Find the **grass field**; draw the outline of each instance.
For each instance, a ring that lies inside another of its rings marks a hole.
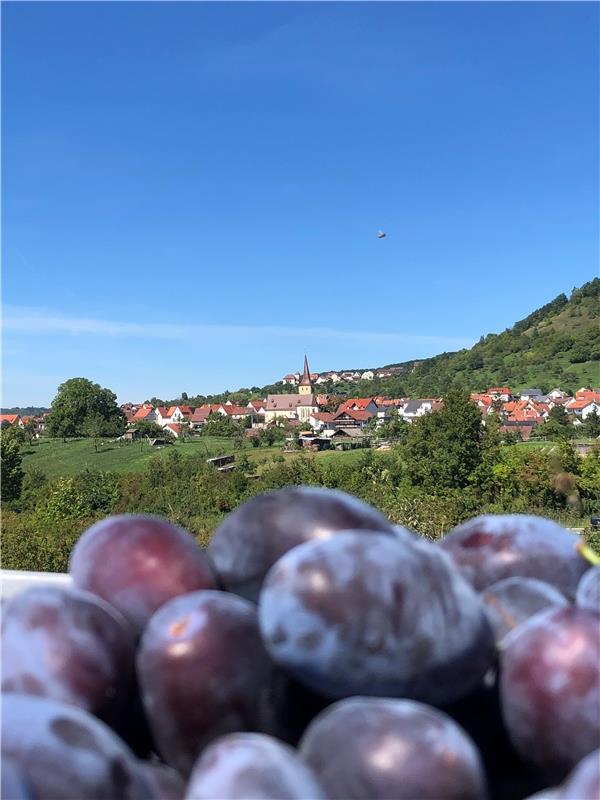
[[[185,456],[199,453],[208,457],[243,453],[257,465],[270,460],[274,454],[283,454],[285,458],[290,458],[297,453],[283,453],[281,446],[255,448],[248,446],[237,450],[230,438],[206,436],[183,443],[179,442],[160,448],[152,448],[147,443],[133,442],[120,445],[114,441],[103,442],[96,453],[91,439],[80,439],[64,442],[59,439],[43,439],[31,446],[25,446],[23,450],[23,466],[25,470],[36,467],[49,477],[80,474],[84,469],[91,469],[124,473],[141,472],[152,458],[161,457],[174,450]],[[361,450],[349,451],[324,451],[317,454],[318,458],[351,461],[358,457]]]

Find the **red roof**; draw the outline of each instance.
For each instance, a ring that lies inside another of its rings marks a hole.
[[[227,415],[234,416],[246,416],[252,413],[250,409],[246,406],[224,405],[223,408]]]
[[[156,408],[156,413],[161,415],[160,416],[163,418],[165,418],[169,416],[168,411],[169,410],[165,407],[160,406]]]
[[[196,408],[190,418],[190,422],[203,422],[207,419],[211,412],[210,408],[198,407],[200,408]]]
[[[261,400],[250,400],[249,403],[255,410],[264,410],[265,406],[265,401]]]
[[[19,414],[0,414],[0,424],[3,422],[7,422],[12,425],[16,423],[19,419]]]
[[[153,411],[153,406],[146,406],[140,408],[135,414],[132,419],[137,420],[142,420],[148,417]]]
[[[334,416],[333,419],[339,419],[341,416],[346,415],[357,421],[367,421],[372,418],[374,414],[370,412],[362,410],[357,410],[341,408]]]
[[[334,418],[334,414],[330,412],[313,412],[310,416],[315,419],[321,421],[326,422],[331,422]]]
[[[581,410],[585,408],[593,403],[600,405],[600,401],[592,399],[585,398],[587,399],[577,399],[568,405],[569,410]]]
[[[507,394],[511,395],[512,393],[510,388],[508,387],[492,387],[485,393],[488,394]]]
[[[177,423],[170,423],[165,426],[166,429],[171,431],[176,434],[180,434],[182,431],[182,425]]]

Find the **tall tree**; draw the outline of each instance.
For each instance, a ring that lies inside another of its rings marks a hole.
[[[21,446],[17,437],[13,435],[11,429],[6,430],[4,428],[0,433],[0,475],[2,499],[6,501],[16,499],[20,496],[24,473],[21,467],[22,463]]]
[[[470,400],[467,392],[457,389],[449,392],[441,410],[426,415],[411,423],[405,450],[407,473],[413,484],[422,486],[429,491],[438,492],[450,488],[462,488],[471,484],[482,459],[484,435],[480,411]]]
[[[51,406],[51,412],[47,420],[49,433],[53,436],[60,436],[64,438],[80,435],[88,435],[89,425],[88,419],[98,417],[103,420],[104,426],[102,435],[117,435],[125,429],[125,418],[118,406],[116,400],[116,396],[111,390],[103,388],[87,379],[83,378],[72,378],[60,385]]]

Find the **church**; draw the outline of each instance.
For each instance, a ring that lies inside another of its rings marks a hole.
[[[271,394],[267,396],[265,407],[265,423],[267,424],[278,418],[294,419],[303,422],[308,421],[311,414],[319,411],[310,378],[310,372],[306,355],[305,354],[303,374],[298,386],[298,394]]]

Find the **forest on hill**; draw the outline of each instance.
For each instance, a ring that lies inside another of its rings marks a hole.
[[[533,386],[547,392],[557,385],[566,390],[575,391],[583,385],[597,387],[600,383],[600,278],[597,278],[573,290],[569,298],[563,293],[500,334],[490,333],[471,348],[454,353],[445,353],[420,362],[402,380],[408,394],[425,395],[443,394],[450,387],[459,384],[472,391],[483,391],[492,386],[508,386],[515,391]]]

